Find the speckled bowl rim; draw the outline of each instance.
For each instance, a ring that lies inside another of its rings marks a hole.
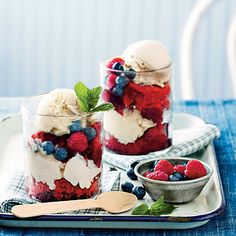
[[[168,157],[164,158],[153,158],[148,160],[142,161],[135,166],[134,171],[137,177],[147,182],[149,182],[154,184],[165,185],[187,185],[197,183],[205,180],[210,178],[212,176],[213,172],[213,170],[211,166],[200,160],[194,158],[176,157]],[[203,164],[207,169],[208,173],[204,176],[196,179],[191,180],[177,181],[165,181],[153,180],[145,177],[138,172],[138,170],[139,168],[147,163],[156,161],[157,160],[162,160],[160,159],[171,160],[175,160],[186,161],[197,160]]]

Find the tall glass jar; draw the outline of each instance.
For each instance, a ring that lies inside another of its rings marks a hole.
[[[106,59],[101,65],[101,77],[103,85],[103,90],[102,99],[106,102],[110,102],[114,105],[115,110],[107,112],[104,116],[105,146],[107,150],[118,154],[131,155],[142,155],[150,153],[160,153],[167,152],[170,148],[172,144],[172,114],[171,83],[171,63],[162,68],[148,71],[135,71],[131,68],[125,68],[120,57],[115,59]],[[115,65],[115,69],[106,68],[108,64],[116,60],[119,65]]]
[[[101,124],[101,114],[79,115],[45,115],[39,114],[37,110],[41,101],[47,94],[32,97],[26,100],[22,105],[23,129],[25,164],[25,169],[26,191],[30,197],[37,199],[43,202],[50,201],[65,200],[85,198],[89,198],[97,195],[101,189],[101,163],[102,159]]]

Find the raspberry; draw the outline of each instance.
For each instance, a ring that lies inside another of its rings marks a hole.
[[[165,160],[162,160],[158,161],[158,162],[154,168],[154,172],[159,171],[161,171],[167,174],[167,175],[171,175],[174,171],[174,167],[173,166],[169,161]]]
[[[35,183],[30,189],[29,195],[33,197],[34,197],[42,202],[46,202],[54,200],[52,193],[52,191],[51,191],[46,183],[38,182],[39,183]]]
[[[66,147],[67,143],[67,140],[69,136],[67,135],[62,135],[64,136],[60,136],[57,144],[58,144],[59,147]]]
[[[34,196],[40,193],[49,192],[51,191],[46,183],[40,182],[36,182],[35,185],[34,184],[30,190],[30,194],[33,196]]]
[[[161,109],[161,111],[165,108],[166,110],[167,108],[168,110],[170,101],[169,102],[170,87],[168,83],[167,82],[163,88],[156,86],[149,85],[145,85],[145,86],[137,84],[133,82],[130,82],[125,88],[124,92],[123,101],[124,105],[127,107],[133,105],[134,105],[140,110],[155,107],[155,109],[158,105],[158,110]]]
[[[76,132],[74,133],[70,136],[68,140],[67,145],[70,150],[70,151],[75,152],[82,152],[86,150],[88,146],[88,141],[86,135],[81,132]]]
[[[91,150],[90,156],[93,160],[95,164],[96,164],[98,168],[99,167],[101,166],[102,154],[102,146],[100,138],[100,136],[96,136],[96,138],[92,141],[90,146]]]
[[[36,138],[41,140],[42,142],[46,141],[50,141],[55,145],[57,144],[60,137],[59,137],[55,135],[50,133],[47,133],[40,131],[32,135],[32,138],[35,139],[36,139]]]
[[[94,179],[92,183],[91,184],[90,188],[88,189],[86,194],[88,198],[99,192],[99,183],[98,179]]]
[[[141,113],[142,117],[143,117],[147,119],[151,120],[155,123],[157,124],[161,124],[162,120],[162,109],[161,105],[158,105],[158,104],[154,107],[150,107],[142,109]]]
[[[154,172],[149,171],[146,171],[143,176],[146,177],[148,177],[146,176],[150,174]]]
[[[68,181],[66,179],[62,178],[62,179],[55,180],[54,182],[56,186],[55,191],[54,189],[53,195],[56,200],[65,200],[76,199],[76,190],[74,186]]]
[[[103,101],[108,102],[110,101],[111,93],[109,90],[105,89],[104,89],[101,96]]]
[[[184,172],[186,168],[186,166],[181,165],[178,165],[174,166],[174,171],[179,173],[183,175],[184,175]]]
[[[113,64],[118,62],[119,63],[122,65],[124,65],[124,60],[121,58],[118,57],[114,58],[110,61],[108,62],[107,67],[108,68],[112,69]]]
[[[154,180],[167,181],[168,179],[168,175],[165,173],[161,171],[155,171],[153,172],[149,173],[151,174],[147,174],[146,178],[152,179]]]
[[[116,81],[117,75],[113,74],[109,74],[107,77],[107,87],[110,91],[111,90],[116,86]]]
[[[191,160],[191,162],[190,160],[186,166],[186,171],[185,169],[184,174],[188,177],[186,178],[193,179],[194,179],[205,176],[207,173],[207,171],[203,164],[200,161],[196,160]]]

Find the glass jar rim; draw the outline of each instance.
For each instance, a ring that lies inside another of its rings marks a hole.
[[[96,114],[97,115],[103,113],[101,112],[92,112],[86,113],[84,112],[80,114],[68,115],[58,115],[40,114],[41,113],[31,111],[28,107],[27,109],[27,103],[38,97],[47,95],[50,92],[45,92],[43,93],[42,93],[30,96],[26,98],[25,99],[21,104],[21,110],[28,114],[35,115],[43,117],[48,117],[53,118],[51,117],[58,118],[73,118],[78,117],[76,118],[83,117],[88,117],[92,116]]]
[[[142,74],[149,73],[160,72],[167,69],[171,68],[172,64],[172,59],[170,59],[169,63],[166,65],[162,67],[155,69],[147,70],[139,71],[135,71],[136,74]],[[100,66],[104,69],[111,72],[118,72],[120,73],[124,71],[121,70],[116,70],[106,67],[105,61],[106,63],[109,59],[116,58],[114,57],[123,58],[118,56],[114,56],[112,57],[108,57],[101,62],[100,61]]]

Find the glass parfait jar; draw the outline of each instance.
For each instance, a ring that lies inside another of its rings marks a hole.
[[[162,68],[154,70],[138,71],[125,67],[123,59],[119,58],[105,60],[101,65],[101,76],[103,87],[102,99],[106,102],[111,102],[116,109],[108,112],[104,115],[104,133],[105,131],[104,144],[107,150],[116,154],[133,155],[144,155],[150,153],[160,154],[166,152],[171,148],[172,142],[172,113],[171,73],[171,63]],[[116,63],[116,66],[111,66],[111,63]]]
[[[78,199],[94,197],[101,192],[101,163],[102,159],[101,124],[101,114],[77,115],[45,115],[39,114],[37,110],[41,101],[47,94],[37,95],[26,100],[22,105],[23,131],[24,150],[25,160],[25,173],[26,191],[29,196],[43,202],[50,201]]]

